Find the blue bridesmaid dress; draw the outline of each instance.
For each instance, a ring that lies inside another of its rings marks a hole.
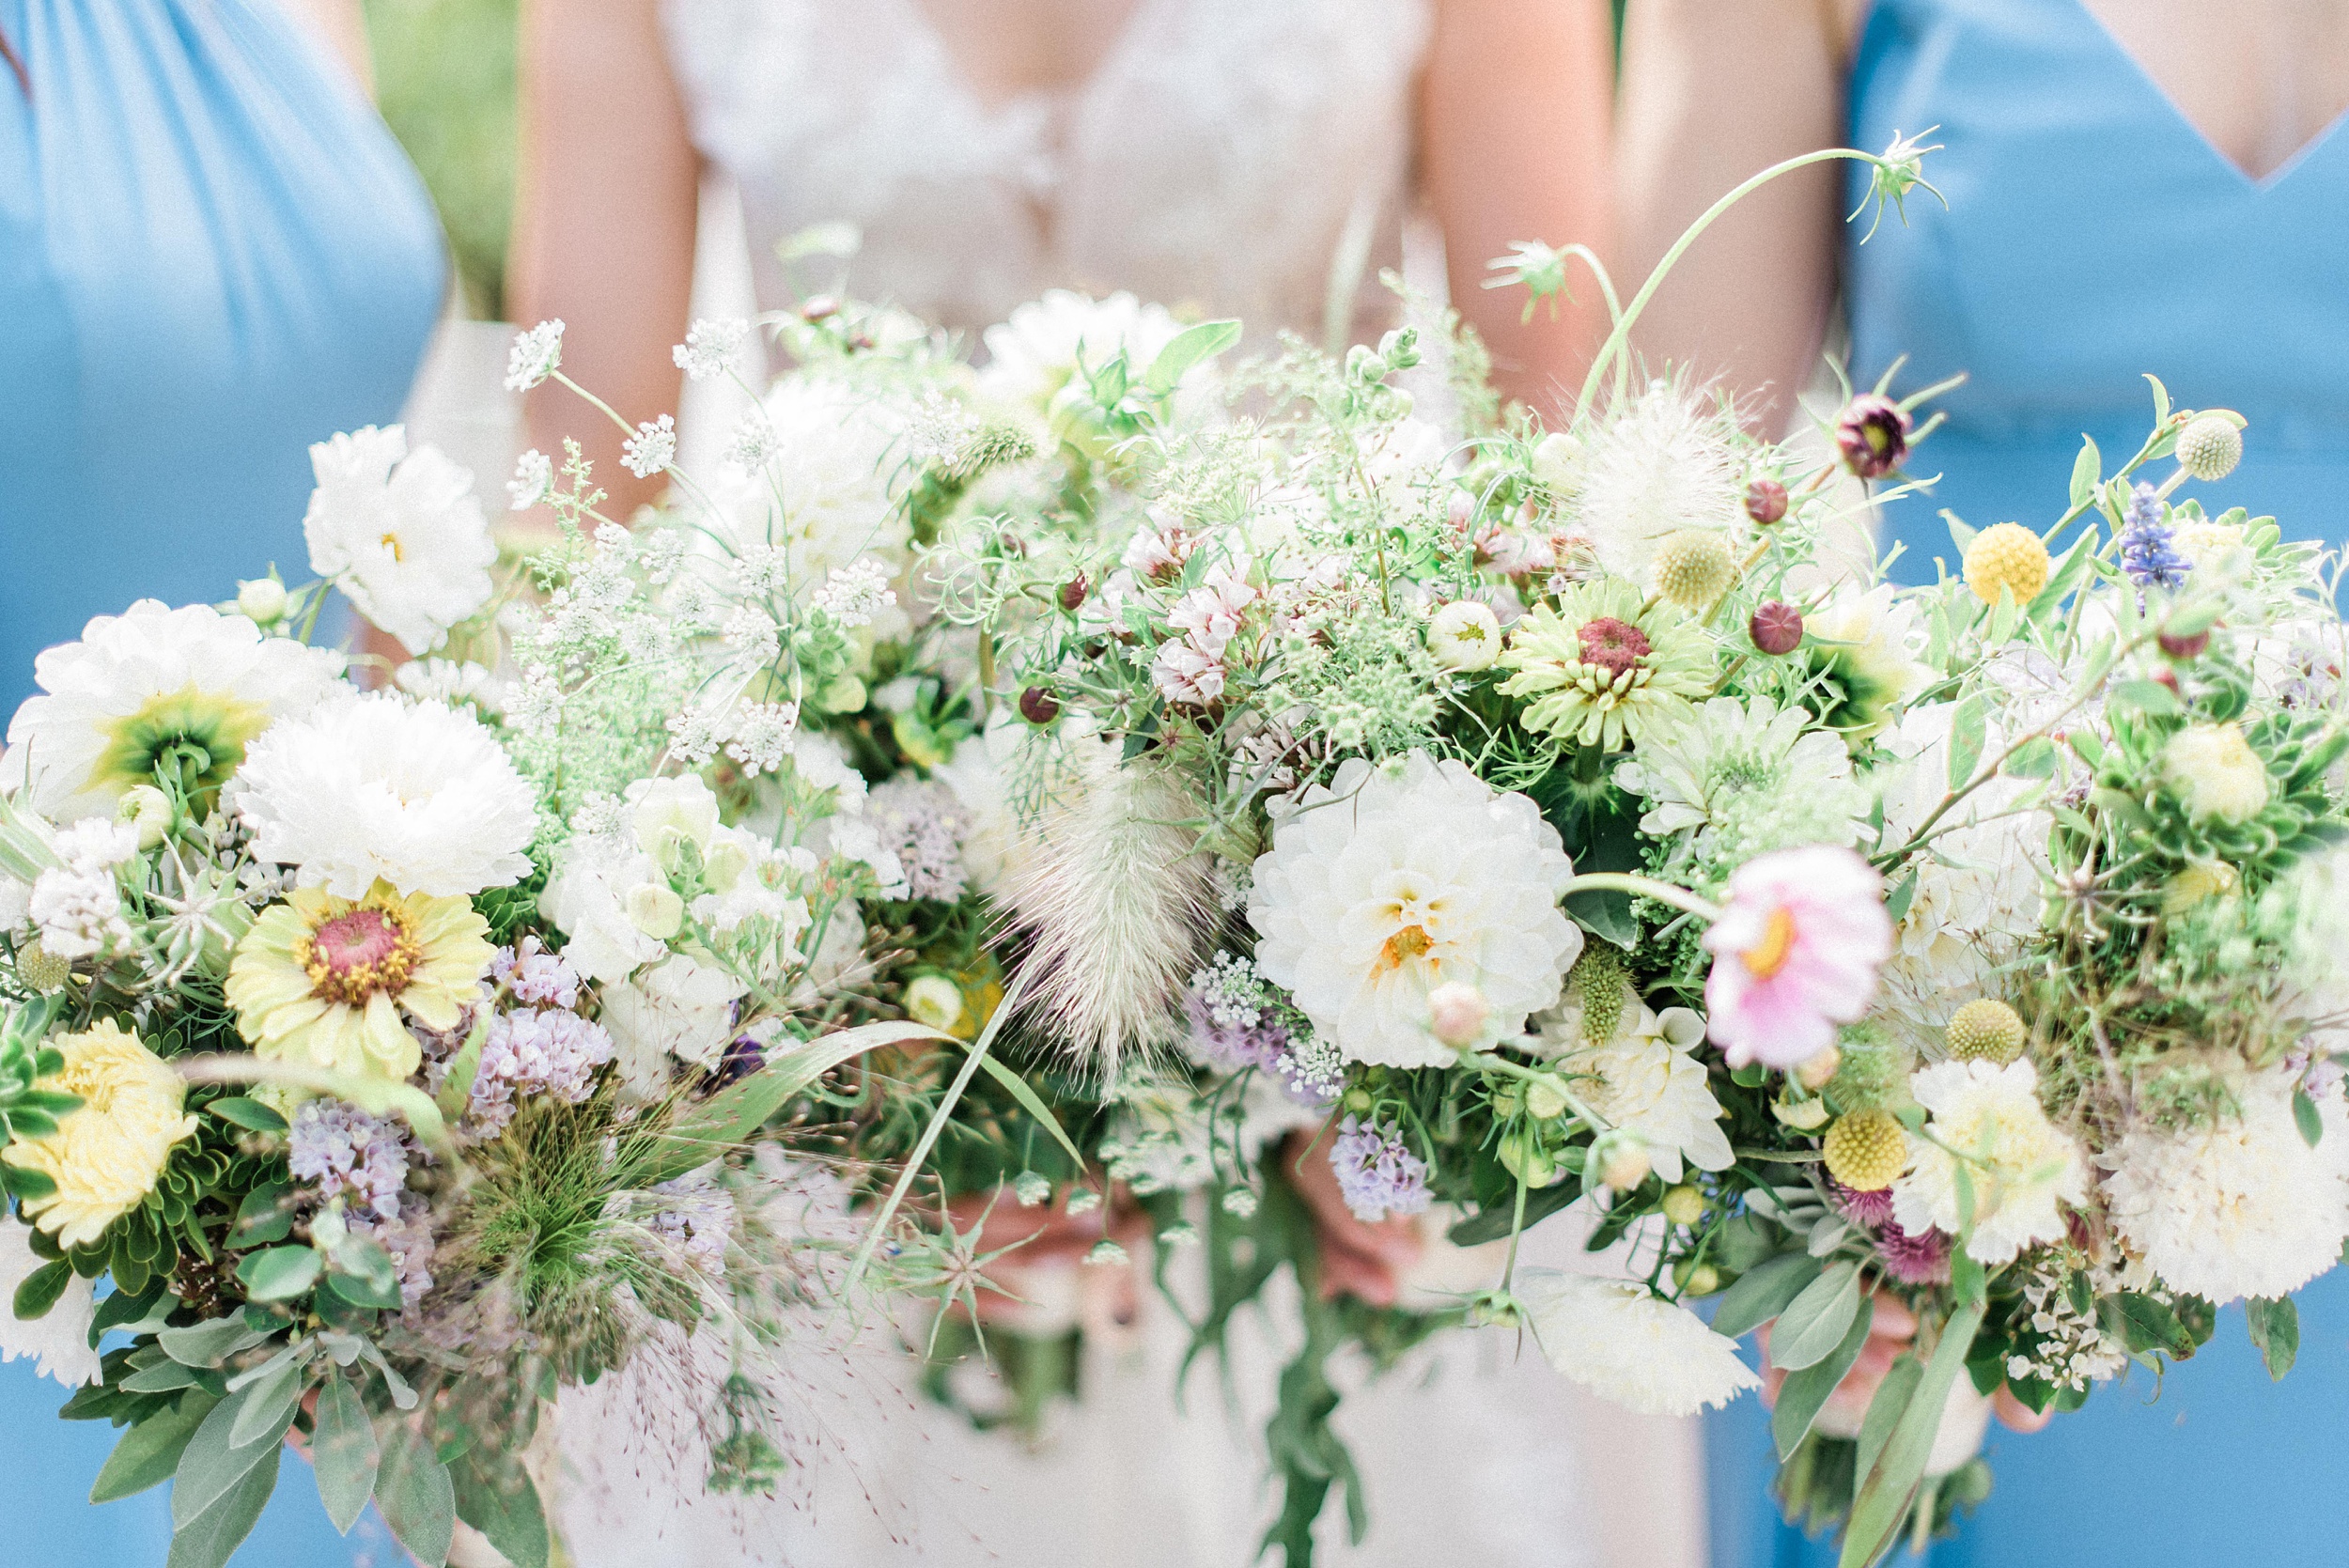
[[[143,596],[179,603],[225,598],[274,560],[291,581],[308,575],[300,525],[311,482],[305,447],[339,429],[396,419],[443,295],[444,251],[426,193],[389,134],[334,65],[268,0],[0,0],[0,31],[24,72],[0,65],[0,723],[31,689],[34,653]],[[162,1568],[171,1530],[166,1489],[95,1509],[85,1499],[116,1434],[106,1423],[61,1423],[53,1414],[66,1393],[22,1360],[0,1366],[0,1453],[8,1484],[0,1562]],[[300,1461],[287,1457],[276,1499],[235,1561],[241,1568],[322,1568],[364,1555],[395,1561],[386,1540],[336,1535]]]
[[[2340,545],[2349,531],[2349,132],[2337,124],[2264,179],[2251,179],[2206,140],[2078,0],[1876,0],[1850,84],[1851,146],[1874,149],[1936,126],[1926,172],[1949,198],[1947,211],[1921,192],[1844,259],[1856,379],[1864,384],[1906,352],[1900,386],[1913,388],[1962,369],[1972,379],[1942,402],[1950,421],[1920,448],[1911,474],[1943,475],[1933,491],[1885,507],[1885,542],[1907,546],[1894,577],[1930,582],[1937,557],[1956,566],[1941,507],[1977,527],[2012,519],[2044,529],[2061,514],[2082,433],[2094,438],[2111,468],[2138,448],[2152,418],[2147,371],[2163,379],[2179,406],[2232,408],[2248,417],[2244,463],[2227,480],[2192,489],[2209,505],[2275,515],[2287,535]],[[2069,1568],[2160,1568],[2247,1560],[2294,1565],[2349,1561],[2339,1498],[2349,1480],[2349,1270],[2337,1270],[2302,1292],[2299,1361],[2282,1383],[2271,1383],[2249,1343],[2240,1308],[2222,1311],[2212,1344],[2154,1386],[2139,1372],[2031,1437],[1991,1428],[1995,1492],[1954,1539],[1929,1550],[1931,1568],[1997,1568],[2058,1561]],[[1769,1469],[1766,1415],[1750,1399],[1713,1419],[1707,1430],[1714,1568],[1828,1568],[1835,1553],[1780,1523],[1765,1491]]]

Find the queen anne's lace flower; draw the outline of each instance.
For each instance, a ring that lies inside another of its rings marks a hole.
[[[410,450],[403,426],[339,434],[309,449],[317,482],[303,523],[312,569],[337,585],[367,619],[400,641],[413,654],[427,653],[443,644],[450,629],[480,610],[494,591],[488,570],[497,553],[470,474],[429,444]]]
[[[811,596],[832,573],[870,554],[893,577],[906,566],[910,527],[889,491],[901,421],[891,408],[826,380],[803,376],[781,380],[754,412],[764,440],[745,442],[738,427],[739,458],[756,456],[708,485],[730,551],[738,558],[765,546],[784,551],[792,594]]]
[[[673,348],[673,362],[693,380],[704,380],[724,375],[732,366],[750,334],[751,322],[739,318],[694,320],[690,328],[685,342]]]
[[[639,478],[648,478],[669,467],[676,457],[677,436],[674,416],[663,412],[657,420],[643,422],[622,444],[622,465]]]
[[[140,839],[134,825],[92,818],[56,832],[53,848],[60,863],[41,873],[31,886],[24,913],[39,929],[44,951],[68,961],[93,956],[116,940],[127,940],[132,933],[123,916],[119,884],[114,868],[134,858]]]
[[[1760,1381],[1739,1357],[1734,1341],[1715,1332],[1689,1310],[1657,1298],[1639,1284],[1548,1269],[1519,1269],[1515,1289],[1544,1354],[1563,1375],[1604,1398],[1640,1414],[1683,1416],[1724,1405]]]
[[[2123,1243],[2170,1286],[2221,1304],[2245,1296],[2284,1297],[2334,1265],[2349,1234],[2349,1110],[2337,1084],[2316,1098],[2323,1133],[2312,1148],[2298,1130],[2294,1110],[2295,1081],[2284,1072],[2269,1071],[2247,1079],[2236,1092],[2240,1110],[2202,1125],[2178,1127],[2135,1126],[2104,1157],[2103,1194],[2115,1229]]]
[[[1282,814],[1270,851],[1256,861],[1248,915],[1260,937],[1255,960],[1264,977],[1288,988],[1318,1034],[1333,1041],[1348,1060],[1403,1066],[1447,1065],[1456,1054],[1427,1032],[1428,992],[1449,981],[1472,986],[1492,1004],[1496,1030],[1515,1032],[1530,1014],[1557,1001],[1563,973],[1581,948],[1581,933],[1557,907],[1572,870],[1556,832],[1524,795],[1497,793],[1461,764],[1416,753],[1388,770],[1350,758],[1328,785],[1312,785]]]
[[[515,474],[506,484],[511,510],[523,511],[548,498],[553,484],[553,473],[551,458],[535,449],[524,451],[517,460]]]
[[[1926,1138],[1912,1140],[1910,1169],[1893,1184],[1893,1218],[1910,1236],[1935,1228],[1955,1236],[1962,1229],[1963,1214],[1957,1176],[1961,1155],[1972,1188],[1974,1230],[1966,1249],[1977,1261],[1993,1265],[2010,1262],[2028,1245],[2061,1238],[2067,1230],[2058,1203],[2082,1204],[2088,1198],[2087,1168],[2075,1142],[2050,1124],[2037,1097],[2037,1070],[2029,1059],[2000,1065],[1986,1062],[1944,1062],[1921,1069],[1909,1080],[1916,1101],[1931,1113]]]
[[[517,334],[510,350],[508,368],[504,384],[508,391],[526,392],[544,382],[559,365],[565,324],[561,319],[550,319]]]

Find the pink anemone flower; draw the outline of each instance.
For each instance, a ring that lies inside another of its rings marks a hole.
[[[1882,879],[1865,861],[1848,848],[1816,846],[1759,855],[1731,877],[1725,908],[1702,940],[1716,956],[1704,988],[1710,1034],[1733,1067],[1754,1062],[1787,1069],[1813,1058],[1836,1042],[1837,1025],[1859,1020],[1877,993],[1878,970],[1893,950],[1893,926],[1882,902]]]

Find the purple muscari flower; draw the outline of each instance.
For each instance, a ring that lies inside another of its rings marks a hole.
[[[1829,1176],[1828,1181],[1835,1206],[1844,1218],[1857,1223],[1873,1226],[1890,1223],[1892,1213],[1892,1195],[1889,1188],[1867,1191],[1857,1190]]]
[[[1361,1124],[1356,1117],[1347,1116],[1332,1142],[1330,1157],[1343,1198],[1357,1219],[1374,1223],[1392,1215],[1414,1215],[1424,1211],[1430,1203],[1423,1161],[1410,1153],[1398,1134]]]
[[[577,1005],[582,978],[562,955],[546,951],[537,936],[525,936],[518,948],[500,948],[492,959],[490,971],[493,981],[520,1001],[569,1009]]]
[[[474,1133],[492,1136],[511,1122],[518,1095],[541,1093],[573,1105],[584,1100],[592,1090],[594,1070],[612,1060],[615,1045],[603,1027],[567,1011],[549,1009],[503,1013],[490,1021],[471,1089],[468,1119]]]
[[[295,1177],[316,1184],[322,1200],[344,1198],[387,1220],[398,1218],[408,1164],[407,1151],[398,1124],[376,1118],[338,1100],[319,1098],[306,1101],[295,1111],[288,1137],[289,1166]]]
[[[2123,514],[2123,525],[2119,536],[2121,565],[2138,585],[2174,589],[2185,582],[2192,563],[2173,548],[2173,531],[2163,518],[2164,508],[2153,485],[2137,484]]]
[[[1896,1221],[1887,1219],[1876,1236],[1875,1249],[1888,1275],[1906,1284],[1917,1285],[1946,1283],[1951,1278],[1950,1238],[1933,1228],[1914,1236],[1905,1232]]]

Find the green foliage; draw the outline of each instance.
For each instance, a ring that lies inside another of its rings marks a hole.
[[[372,53],[378,107],[423,177],[441,215],[471,315],[487,320],[504,318],[503,290],[515,184],[517,147],[517,0],[366,0],[364,8]]]

